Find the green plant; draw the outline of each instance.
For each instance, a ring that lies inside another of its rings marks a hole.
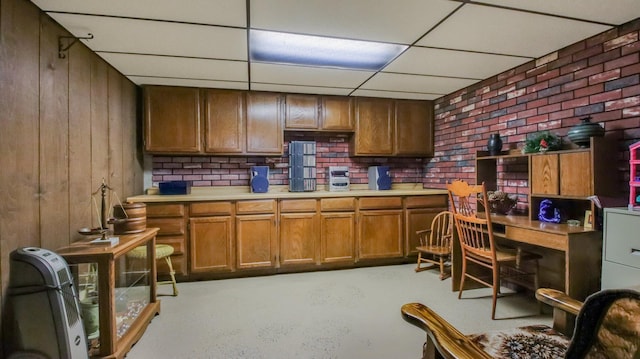
[[[547,131],[542,131],[527,135],[527,139],[522,151],[524,153],[529,153],[544,152],[548,150],[552,151],[561,149],[562,145],[562,139],[558,136]]]

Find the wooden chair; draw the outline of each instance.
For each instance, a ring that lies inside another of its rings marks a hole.
[[[487,198],[486,190],[484,184],[471,186],[466,181],[457,180],[447,185],[448,191],[454,214],[454,220],[459,238],[462,255],[462,266],[460,287],[458,297],[461,298],[466,277],[485,286],[492,288],[492,319],[495,319],[496,303],[500,288],[501,279],[509,278],[521,285],[527,286],[523,278],[533,276],[533,289],[538,289],[538,261],[542,256],[524,251],[519,248],[515,249],[498,247],[495,240],[489,211],[484,206],[484,210],[479,216],[473,205],[474,200],[477,204],[478,197]],[[491,271],[491,280],[486,279],[478,274],[469,272],[469,263],[473,263]],[[532,271],[528,271],[524,264],[528,261],[532,262]]]
[[[401,311],[403,318],[408,322],[424,330],[428,334],[423,349],[423,358],[495,358],[527,358],[531,357],[552,358],[640,358],[640,293],[632,290],[605,290],[591,295],[582,303],[557,290],[543,288],[536,291],[536,297],[543,303],[551,305],[554,309],[554,321],[553,328],[543,325],[538,325],[466,335],[462,333],[428,307],[418,303],[410,303],[402,306]],[[575,331],[568,334],[555,318],[563,318],[566,314],[577,315]]]
[[[440,271],[440,280],[450,277],[450,273],[445,273],[445,260],[449,258],[451,253],[451,247],[453,235],[453,213],[448,211],[444,211],[435,216],[429,229],[415,231],[420,241],[420,246],[416,247],[418,253],[417,266],[415,272],[431,269],[439,265]],[[432,263],[427,267],[421,267],[421,263]]]

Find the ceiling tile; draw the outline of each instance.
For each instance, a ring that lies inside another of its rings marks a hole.
[[[384,98],[409,99],[420,100],[434,100],[441,97],[443,95],[433,94],[412,93],[406,92],[379,91],[375,90],[357,90],[352,93],[352,96],[379,97]]]
[[[260,0],[251,2],[250,23],[252,28],[337,37],[355,39],[411,44],[461,4],[457,2],[441,0],[351,0],[347,1],[339,0]]]
[[[425,37],[417,44],[422,46],[455,49],[463,49],[482,52],[522,56],[539,57],[583,39],[611,28],[607,26],[565,19],[480,5],[467,4]]]
[[[251,82],[262,83],[289,85],[298,85],[324,87],[355,88],[362,83],[374,73],[367,71],[348,70],[331,68],[309,67],[256,63],[251,63]]]
[[[140,55],[109,53],[97,53],[113,66],[121,71],[125,76],[142,76],[176,78],[206,80],[229,81],[238,81],[245,82],[248,80],[247,73],[247,63],[240,61],[229,61],[158,56]]]
[[[251,86],[251,90],[264,91],[291,93],[319,94],[326,95],[338,95],[345,96],[349,95],[352,89],[339,88],[323,87],[302,86],[286,85],[271,84],[253,83]]]
[[[477,82],[478,80],[429,76],[417,75],[382,73],[378,73],[361,87],[362,89],[391,91],[402,92],[410,92],[440,95],[444,95]]]
[[[412,47],[406,51],[385,68],[383,72],[392,72],[456,77],[476,79],[484,79],[494,75],[506,69],[515,67],[531,60],[533,58],[508,56],[440,49],[417,47]]]
[[[51,16],[76,36],[85,36],[89,33],[93,34],[94,38],[90,40],[83,40],[86,45],[96,52],[101,51],[193,57],[239,60],[247,60],[246,39],[246,30],[223,27],[187,24],[145,20],[136,20],[108,17],[53,13]]]
[[[546,0],[540,1],[504,0],[483,0],[479,2],[490,4],[557,15],[606,23],[614,25],[619,25],[632,20],[640,16],[640,1],[636,0],[580,0],[578,5],[575,0]]]
[[[128,78],[137,85],[155,85],[178,86],[190,87],[209,88],[220,88],[242,90],[248,90],[248,82],[239,82],[221,81],[201,80],[180,79],[172,78],[154,77],[134,76],[129,76]]]
[[[93,0],[32,0],[37,6],[46,11],[69,12],[138,18],[143,19],[154,19],[207,24],[231,26],[246,27],[246,2],[237,0],[190,0],[186,2],[171,0],[109,0],[105,1]]]

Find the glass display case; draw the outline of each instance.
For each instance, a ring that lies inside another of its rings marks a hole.
[[[90,239],[77,242],[67,247],[56,250],[69,264],[74,275],[77,286],[83,321],[89,344],[89,353],[91,357],[108,357],[123,358],[137,340],[141,337],[150,321],[160,310],[160,303],[156,298],[156,278],[155,239],[158,229],[152,228],[140,233],[119,236],[119,243],[115,245],[95,243]]]

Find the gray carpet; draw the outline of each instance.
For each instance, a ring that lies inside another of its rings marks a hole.
[[[431,307],[464,333],[532,324],[551,324],[551,315],[538,315],[538,306],[533,298],[517,294],[498,299],[496,321],[491,321],[491,294],[487,288],[464,291],[462,300],[457,300],[457,292],[451,292],[451,278],[440,282],[437,270],[415,273],[413,264],[341,270],[198,282],[179,283],[179,297],[161,296],[161,314],[153,319],[143,336],[127,355],[128,359],[165,358],[351,358],[385,359],[394,358],[419,358],[425,337],[421,330],[405,322],[400,315],[400,305],[410,302],[421,302]],[[170,293],[170,286],[159,286],[159,293]]]

